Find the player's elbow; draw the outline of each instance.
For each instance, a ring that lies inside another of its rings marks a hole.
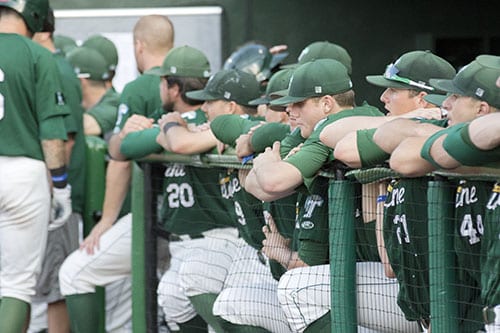
[[[361,167],[361,163],[359,154],[357,150],[346,146],[338,143],[334,150],[334,155],[335,159],[339,160],[347,165],[352,168],[359,168]]]
[[[418,177],[423,176],[429,171],[425,168],[423,164],[413,160],[413,161],[402,154],[399,154],[396,150],[391,156],[389,163],[391,169],[402,175],[406,177]]]

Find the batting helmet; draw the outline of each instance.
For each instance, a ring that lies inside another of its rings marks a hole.
[[[48,12],[49,6],[48,0],[0,0],[0,7],[8,7],[13,9],[19,13],[23,18],[29,30],[33,33],[42,31],[46,17]]]
[[[254,75],[259,82],[266,80],[271,76],[272,69],[278,65],[289,53],[281,53],[274,55],[269,52],[268,48],[263,45],[253,43],[243,46],[231,54],[229,58],[225,62],[223,68],[226,69],[237,69]]]

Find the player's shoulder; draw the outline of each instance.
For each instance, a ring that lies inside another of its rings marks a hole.
[[[55,62],[51,52],[45,48],[26,37],[18,34],[1,34],[1,44],[6,47],[13,48],[19,52],[10,52],[2,55],[2,57],[10,55],[17,58],[22,55],[31,57],[36,63],[40,59],[51,62]]]

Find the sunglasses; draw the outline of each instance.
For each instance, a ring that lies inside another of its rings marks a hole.
[[[389,80],[403,83],[423,89],[430,90],[432,91],[436,89],[424,83],[414,81],[410,79],[402,77],[397,75],[399,73],[399,69],[393,64],[392,63],[387,66],[385,71],[383,77]]]

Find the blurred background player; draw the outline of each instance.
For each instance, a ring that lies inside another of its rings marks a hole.
[[[48,328],[48,332],[69,332],[69,321],[64,300],[59,288],[58,275],[60,266],[66,257],[78,247],[78,233],[79,227],[82,222],[83,205],[85,197],[84,189],[85,179],[85,152],[83,126],[83,110],[81,105],[82,95],[80,83],[75,74],[72,67],[62,54],[56,50],[53,39],[53,35],[55,27],[55,21],[53,12],[50,8],[42,31],[34,34],[33,40],[51,51],[55,59],[59,70],[65,101],[71,112],[69,116],[65,117],[65,123],[68,139],[65,143],[68,167],[68,181],[71,186],[72,213],[65,225],[56,229],[49,228],[47,243],[42,269],[36,288],[37,292],[33,299],[30,330],[38,332],[41,328]],[[40,319],[35,317],[38,309],[43,311]],[[37,326],[37,320],[41,319],[40,326]]]
[[[117,119],[117,111],[120,95],[106,82],[110,82],[110,73],[109,68],[104,57],[101,53],[94,49],[82,46],[75,49],[68,55],[68,60],[72,65],[77,76],[80,80],[82,93],[82,105],[85,110],[83,117],[84,131],[85,135],[90,135],[102,137],[107,142],[112,134],[113,129]]]

